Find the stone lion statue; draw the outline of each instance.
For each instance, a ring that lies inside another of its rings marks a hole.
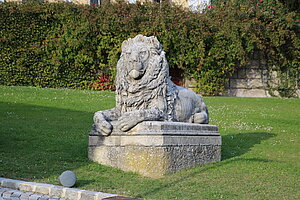
[[[170,80],[168,63],[166,59],[165,54],[159,41],[154,36],[148,37],[138,34],[135,38],[126,40],[122,44],[122,52],[119,60],[117,64],[116,91],[116,107],[112,109],[96,112],[93,119],[94,121],[93,130],[91,134],[102,135],[106,136],[110,135],[113,129],[118,129],[125,132],[132,128],[142,121],[163,121],[186,122],[192,123],[207,124],[209,120],[207,107],[202,98],[190,90],[177,86]],[[112,121],[117,121],[116,125],[112,125]]]

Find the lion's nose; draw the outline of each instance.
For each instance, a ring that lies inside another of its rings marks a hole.
[[[137,52],[132,52],[130,56],[131,59],[129,60],[132,62],[138,62],[139,58],[138,56],[139,56]]]

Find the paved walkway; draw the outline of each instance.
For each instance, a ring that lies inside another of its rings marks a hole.
[[[6,188],[0,187],[0,200],[66,200],[68,199],[53,196],[51,197],[47,195],[40,194],[29,192],[22,191],[9,188]]]
[[[91,191],[78,189],[74,188],[68,188],[60,186],[57,186],[49,184],[44,184],[32,182],[27,182],[18,180],[3,178],[0,177],[0,200],[139,200],[134,198],[121,196],[114,194],[98,192]]]

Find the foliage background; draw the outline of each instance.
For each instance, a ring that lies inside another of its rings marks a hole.
[[[217,95],[223,92],[231,74],[241,65],[247,65],[250,56],[257,51],[261,52],[267,60],[267,65],[271,71],[276,70],[293,74],[299,70],[300,62],[300,48],[299,13],[290,11],[285,5],[276,0],[222,1],[215,2],[202,13],[193,13],[171,4],[170,2],[157,3],[131,4],[120,2],[112,4],[106,2],[100,6],[92,6],[76,5],[69,3],[37,3],[31,2],[19,4],[9,3],[0,4],[0,85],[17,85],[59,88],[63,87],[74,88],[85,88],[101,90],[114,88],[115,67],[120,53],[120,46],[123,40],[138,34],[151,35],[157,36],[167,54],[170,67],[183,69],[184,77],[196,79],[197,85],[197,91],[205,95]],[[300,77],[288,76],[293,78],[293,84],[289,84],[290,88],[295,86]]]

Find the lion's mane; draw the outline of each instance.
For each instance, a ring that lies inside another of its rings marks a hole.
[[[174,117],[174,106],[177,94],[177,90],[175,84],[170,80],[168,63],[166,59],[165,54],[160,43],[155,36],[147,37],[139,35],[134,38],[124,41],[122,45],[122,53],[119,60],[117,65],[116,90],[116,106],[121,113],[137,110],[142,110],[149,109],[152,101],[160,96],[166,97],[165,103],[167,108],[164,112],[165,116],[165,120],[173,121]],[[138,80],[130,80],[129,77],[128,67],[125,64],[124,60],[126,55],[123,52],[124,49],[137,43],[144,43],[148,48],[150,55],[146,64],[146,70],[142,77]]]

